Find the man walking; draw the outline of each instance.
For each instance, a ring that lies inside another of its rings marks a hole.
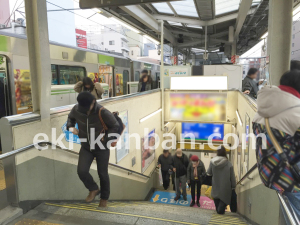
[[[77,170],[79,177],[89,191],[89,194],[86,199],[86,202],[92,202],[99,193],[101,194],[101,198],[99,207],[106,207],[110,192],[110,185],[108,172],[109,154],[110,156],[109,146],[106,144],[117,138],[114,136],[110,137],[109,134],[116,134],[119,128],[119,124],[114,116],[111,112],[104,108],[101,110],[102,106],[97,103],[95,97],[89,92],[81,92],[77,98],[78,104],[73,107],[68,117],[67,129],[76,135],[78,135],[81,141],[81,147],[79,155],[79,160]],[[92,163],[95,157],[96,158],[98,174],[100,179],[101,192],[98,186],[89,172]],[[106,135],[102,138],[103,127],[99,116],[100,112],[102,118],[108,129]],[[78,130],[75,128],[76,122],[78,125]],[[101,139],[100,143],[94,142]]]
[[[187,200],[186,186],[187,178],[187,168],[189,164],[189,160],[187,156],[184,153],[183,154],[181,149],[177,149],[175,155],[173,156],[173,160],[172,164],[174,173],[175,171],[175,175],[176,183],[175,181],[176,197],[173,199],[176,201],[181,198],[180,183],[181,185],[183,198],[186,202]]]
[[[165,190],[167,190],[169,186],[170,182],[170,175],[169,171],[172,171],[172,157],[169,152],[169,150],[163,150],[163,154],[160,155],[158,159],[158,167],[161,169],[163,181],[163,186]]]

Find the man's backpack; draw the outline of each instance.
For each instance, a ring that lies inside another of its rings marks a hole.
[[[119,124],[119,128],[118,129],[117,134],[119,134],[119,136],[111,145],[111,147],[115,147],[120,137],[125,129],[125,126],[122,121],[120,117],[119,116],[119,112],[113,112],[113,114]],[[103,129],[105,134],[103,138],[102,137],[102,141],[107,140],[108,135],[107,132],[108,129],[103,119],[101,114],[103,109],[105,108],[103,107],[101,107],[99,111],[99,118],[103,127]]]

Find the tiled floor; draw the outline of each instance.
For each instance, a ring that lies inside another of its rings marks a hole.
[[[29,219],[26,218],[16,223],[15,225],[60,225],[62,224],[52,223],[46,222],[44,221]]]

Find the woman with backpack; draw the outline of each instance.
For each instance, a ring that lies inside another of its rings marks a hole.
[[[84,77],[82,81],[80,81],[75,84],[74,89],[77,93],[82,93],[80,92],[87,91],[89,92],[97,99],[95,100],[102,99],[102,94],[104,93],[104,89],[102,88],[101,84],[97,82],[95,83],[94,84],[90,77]]]
[[[187,170],[187,179],[189,186],[190,184],[191,189],[192,203],[191,201],[190,207],[193,207],[195,204],[195,189],[197,185],[197,197],[196,202],[198,207],[200,207],[200,202],[199,202],[201,194],[201,188],[202,180],[203,176],[202,175],[206,173],[205,167],[203,163],[198,157],[197,155],[192,155],[190,158],[190,162],[188,167]]]
[[[228,159],[225,147],[221,145],[221,148],[217,150],[217,156],[211,160],[209,168],[207,172],[208,175],[212,176],[212,189],[211,196],[213,197],[217,213],[220,214],[224,214],[227,206],[231,204],[231,200],[233,192],[233,190],[236,186],[236,181],[233,167],[231,163]]]
[[[299,119],[300,111],[300,70],[293,70],[285,73],[280,80],[280,86],[267,86],[261,89],[258,93],[257,103],[258,109],[253,121],[253,130],[257,138],[257,142],[256,155],[258,164],[258,168],[261,179],[265,186],[275,190],[286,196],[289,200],[292,207],[300,220],[300,178],[299,171],[300,153],[299,144],[300,146],[300,123]],[[263,135],[267,136],[267,145],[264,144]],[[274,101],[276,98],[276,104]]]

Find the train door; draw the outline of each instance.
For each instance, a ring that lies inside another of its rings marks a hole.
[[[140,72],[139,71],[135,71],[134,76],[134,81],[139,82],[140,78]]]
[[[126,94],[128,94],[128,91],[127,88],[128,90],[127,86],[128,88],[127,82],[129,82],[129,72],[128,70],[124,70],[123,73],[123,92],[124,96]]]
[[[8,64],[6,56],[2,55],[0,55],[0,118],[7,116],[11,114],[10,111],[9,85],[8,80]]]

